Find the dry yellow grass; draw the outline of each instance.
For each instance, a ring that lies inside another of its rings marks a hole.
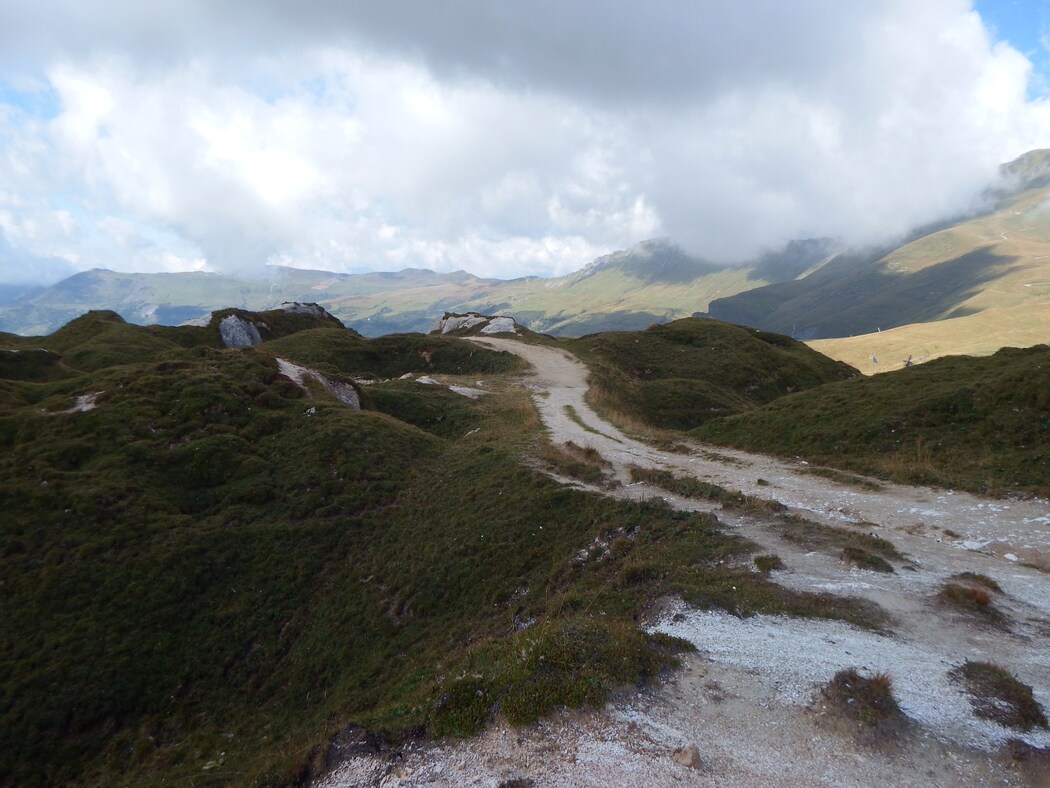
[[[913,324],[872,334],[832,339],[814,340],[807,343],[813,349],[834,359],[843,361],[868,374],[897,370],[903,368],[905,359],[911,356],[913,363],[922,363],[944,355],[989,355],[1004,347],[1028,347],[1038,344],[1050,343],[1050,297],[1018,306],[988,309],[973,315],[928,323]],[[877,356],[878,363],[873,365],[870,354]]]

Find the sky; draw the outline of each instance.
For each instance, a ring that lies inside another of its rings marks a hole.
[[[148,272],[202,270],[262,275],[272,264],[348,272],[419,267],[499,277],[564,275],[603,254],[655,237],[668,237],[693,254],[720,263],[742,263],[793,238],[836,237],[855,244],[887,241],[918,225],[975,208],[1003,162],[1050,143],[1050,10],[1044,0],[733,0],[647,0],[369,0],[157,0],[6,0],[0,6],[0,283],[47,283],[90,268]]]

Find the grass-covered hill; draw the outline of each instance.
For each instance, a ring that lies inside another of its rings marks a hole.
[[[715,419],[750,410],[788,394],[856,376],[858,370],[828,358],[785,336],[702,318],[686,318],[667,324],[650,326],[646,331],[600,333],[568,341],[566,345],[588,363],[592,374],[591,397],[595,405],[619,422],[636,421],[661,428],[690,429]]]
[[[872,620],[850,602],[780,590],[749,568],[750,545],[717,529],[710,517],[675,513],[658,505],[621,502],[560,487],[525,461],[543,440],[534,409],[518,387],[504,387],[499,376],[519,370],[518,360],[450,337],[407,335],[368,340],[315,315],[239,313],[267,325],[270,339],[249,348],[223,349],[216,326],[171,328],[130,326],[113,313],[92,313],[45,337],[0,337],[0,785],[286,784],[324,769],[329,741],[355,723],[382,735],[471,733],[495,713],[522,722],[561,704],[599,703],[612,688],[640,680],[672,662],[674,644],[646,637],[633,617],[654,596],[674,592],[697,604],[746,613],[762,610]],[[277,370],[276,356],[314,368],[360,390],[362,410],[349,409],[319,386],[305,390]],[[390,379],[406,371],[485,383],[488,394],[472,401],[440,386]]]
[[[691,434],[704,440],[809,460],[906,482],[931,484],[988,493],[1027,492],[1050,498],[1050,346],[1041,345],[1026,349],[1005,348],[988,357],[945,357],[928,363],[868,378],[835,383],[779,399],[759,409],[704,424]]]

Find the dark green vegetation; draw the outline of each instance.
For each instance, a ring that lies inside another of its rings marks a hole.
[[[948,675],[966,688],[975,715],[1018,730],[1027,731],[1037,727],[1047,728],[1048,724],[1044,711],[1039,703],[1034,699],[1031,686],[1022,683],[1002,667],[991,663],[967,660],[964,664],[951,670]]]
[[[591,335],[567,342],[567,346],[591,367],[591,389],[588,394],[592,404],[612,420],[629,426],[634,423],[663,428],[689,429],[726,416],[747,411],[791,393],[856,376],[855,369],[822,356],[801,343],[784,336],[700,318],[689,318],[662,325],[654,325],[644,332],[620,332]]]
[[[647,482],[682,497],[711,501],[719,504],[728,509],[756,512],[776,513],[784,511],[786,507],[779,503],[749,496],[739,492],[729,490],[719,485],[689,477],[678,476],[668,471],[631,466],[631,482]]]
[[[1041,345],[1026,349],[1004,349],[989,357],[947,357],[914,367],[869,378],[834,383],[780,399],[760,409],[706,424],[692,433],[702,440],[794,457],[903,482],[929,484],[995,494],[1022,492],[1050,496],[1050,346]]]
[[[282,313],[245,315],[269,325],[269,340],[252,348],[222,349],[215,328],[132,327],[112,313],[91,313],[45,338],[0,337],[3,377],[0,381],[0,610],[0,784],[282,783],[307,774],[312,748],[351,721],[392,736],[421,726],[435,733],[473,733],[495,712],[523,722],[562,704],[597,704],[615,687],[640,680],[673,663],[677,643],[644,635],[633,623],[636,612],[655,597],[673,593],[700,607],[842,618],[875,627],[885,619],[870,603],[782,590],[751,569],[751,545],[719,529],[714,519],[567,490],[521,462],[541,438],[535,411],[521,393],[498,393],[469,401],[441,388],[402,381],[360,387],[363,411],[348,410],[318,386],[307,394],[276,370],[275,355],[319,369],[343,382],[415,372],[480,376],[519,369],[517,358],[444,337],[401,336],[369,341],[322,318]],[[80,396],[98,393],[94,410],[68,412]]]
[[[557,446],[545,440],[539,450],[538,457],[556,473],[591,484],[610,486],[615,481],[606,476],[606,470],[612,466],[596,449],[589,447],[582,447],[570,441]]]
[[[838,714],[872,728],[884,728],[898,723],[903,719],[903,715],[892,693],[892,681],[890,676],[884,673],[877,673],[869,678],[861,675],[853,667],[838,672],[822,690],[823,696]]]
[[[880,556],[871,553],[861,548],[848,546],[843,548],[842,553],[842,560],[847,563],[860,568],[885,573],[894,573],[893,566],[886,560]]]
[[[782,560],[774,554],[762,554],[754,557],[753,561],[755,566],[758,571],[767,574],[775,570],[783,569],[784,567]]]
[[[772,526],[781,537],[798,544],[808,550],[822,550],[833,554],[840,550],[842,559],[879,571],[894,571],[885,559],[902,560],[902,556],[891,542],[878,536],[860,531],[824,525],[793,514],[781,514],[778,523]]]

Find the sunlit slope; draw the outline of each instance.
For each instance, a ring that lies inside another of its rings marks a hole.
[[[712,303],[710,313],[719,319],[745,323],[809,340],[867,334],[920,322],[934,322],[1007,307],[1046,306],[1050,301],[1050,189],[1046,182],[1046,151],[1036,151],[1012,163],[1021,185],[1014,184],[1015,191],[999,193],[993,210],[925,235],[899,247],[866,257],[862,254],[845,255],[802,279],[763,287]],[[1006,345],[1023,343],[1006,334]],[[946,333],[958,327],[945,325]]]
[[[1050,307],[1044,301],[1016,306],[988,309],[973,315],[928,323],[919,323],[880,332],[850,337],[809,341],[808,345],[822,354],[847,363],[866,373],[879,373],[901,368],[910,356],[913,363],[921,363],[946,355],[988,356],[1003,347],[1026,347],[1050,341]],[[877,358],[877,363],[872,363],[871,354]]]

